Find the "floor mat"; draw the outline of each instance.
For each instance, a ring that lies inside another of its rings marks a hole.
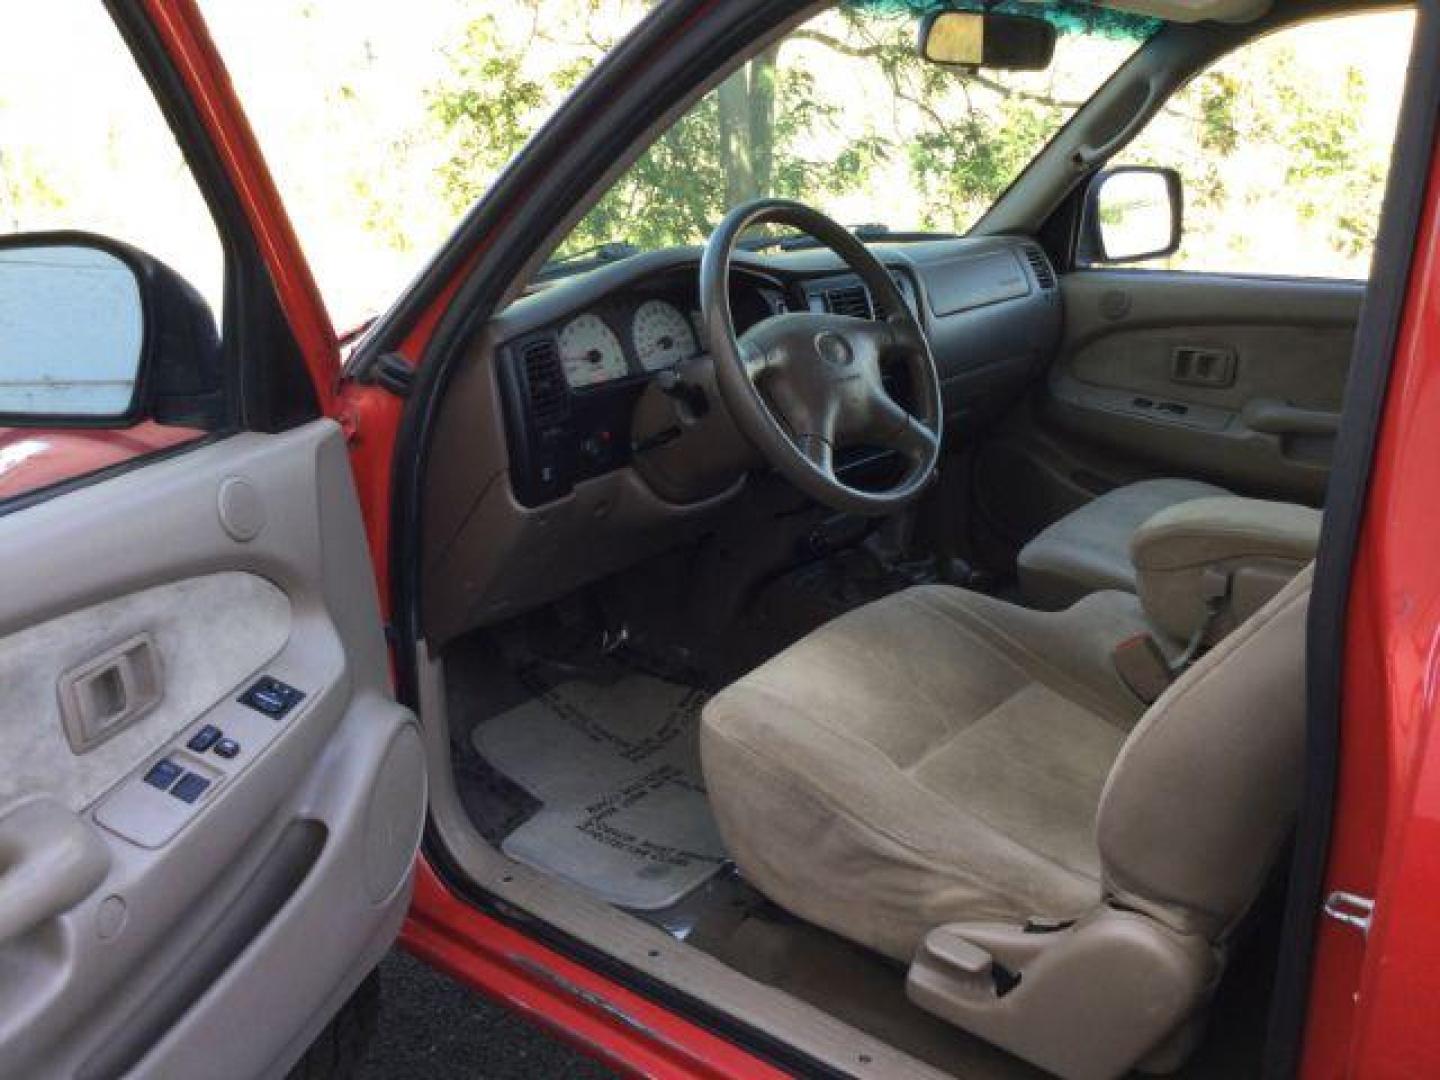
[[[702,785],[697,741],[700,710],[707,696],[700,690],[633,673],[606,685],[578,680],[536,690],[535,697],[480,724],[471,735],[475,748],[492,766],[544,804],[536,814],[504,838],[501,849],[512,859],[565,879],[619,906],[648,911],[668,907],[719,871],[727,860]]]

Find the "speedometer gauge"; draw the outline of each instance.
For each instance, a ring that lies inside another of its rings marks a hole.
[[[559,335],[559,343],[562,363],[567,382],[573,388],[582,388],[621,378],[629,373],[621,342],[609,327],[597,314],[586,313],[580,315],[564,326]]]
[[[694,333],[684,313],[664,300],[649,300],[639,306],[634,315],[632,326],[632,334],[642,367],[647,371],[662,370],[697,355],[699,351]]]

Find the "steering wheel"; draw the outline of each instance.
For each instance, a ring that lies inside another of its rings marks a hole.
[[[734,208],[717,226],[706,244],[700,271],[701,310],[721,396],[737,427],[775,468],[816,501],[842,511],[871,516],[890,514],[919,497],[936,470],[942,434],[941,388],[928,341],[889,273],[853,234],[823,214],[800,203],[781,199],[759,199]],[[764,223],[782,224],[799,230],[830,248],[865,284],[876,307],[877,320],[814,312],[785,313],[764,320],[737,339],[729,297],[729,271],[736,240],[747,228]],[[862,490],[846,483],[835,474],[834,452],[852,444],[896,450],[909,461],[903,476],[885,491]],[[914,414],[890,396],[882,382],[882,361],[901,361],[909,372]]]

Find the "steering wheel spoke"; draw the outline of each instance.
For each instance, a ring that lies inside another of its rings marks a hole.
[[[758,385],[764,375],[773,369],[772,357],[761,336],[752,333],[745,335],[738,340],[739,356],[746,374],[750,381]]]
[[[805,434],[797,437],[795,443],[807,462],[826,478],[835,480],[834,461],[834,447],[829,438],[815,434]]]
[[[897,451],[914,462],[922,462],[932,459],[938,452],[939,440],[936,434],[912,416],[906,413],[900,426],[886,433],[881,444],[884,448]]]

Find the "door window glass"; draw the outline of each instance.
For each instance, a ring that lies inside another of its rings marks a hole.
[[[209,422],[170,401],[166,408],[136,413],[141,356],[160,335],[186,352],[165,351],[170,377],[203,390],[219,370],[220,309],[223,292],[224,254],[213,218],[148,85],[104,6],[85,0],[35,0],[16,6],[0,39],[0,502],[202,436]],[[142,312],[141,280],[165,310]]]
[[[1387,11],[1334,18],[1279,31],[1236,50],[1203,72],[1173,97],[1114,164],[1170,166],[1181,172],[1185,203],[1181,246],[1173,256],[1148,264],[1177,270],[1362,279],[1367,277],[1393,145],[1414,22],[1413,11]]]

